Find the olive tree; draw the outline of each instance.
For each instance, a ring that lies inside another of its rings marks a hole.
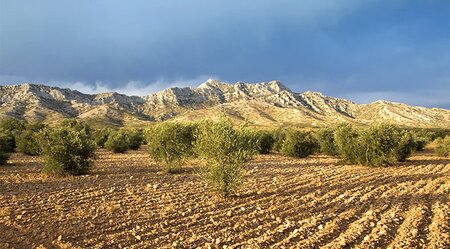
[[[439,156],[444,157],[448,157],[450,154],[450,136],[445,136],[444,138],[440,138],[440,137],[435,140],[435,153]]]
[[[164,123],[158,124],[146,130],[145,135],[150,156],[159,162],[163,162],[166,172],[171,173],[179,173],[182,169],[181,167],[184,159],[192,155],[193,125],[173,122]]]
[[[294,130],[289,130],[286,134],[285,138],[282,145],[281,150],[282,153],[287,156],[294,157],[304,158],[314,153],[318,147],[317,143],[315,139],[310,132]]]
[[[74,120],[70,120],[65,122],[54,128],[45,128],[39,132],[39,136],[40,146],[45,163],[43,170],[46,174],[53,175],[63,176],[68,175],[79,175],[88,173],[91,167],[95,149],[95,144],[93,141],[90,128],[86,123]]]
[[[9,150],[8,140],[8,136],[5,132],[1,131],[0,132],[0,165],[2,165],[6,163],[9,157],[8,148]]]
[[[17,151],[23,153],[27,155],[38,155],[40,154],[40,150],[38,138],[38,132],[46,127],[45,126],[45,125],[41,123],[31,123],[33,124],[28,124],[26,125],[26,129],[19,134],[15,136],[16,143],[16,147]]]
[[[315,132],[315,136],[319,147],[320,152],[321,152],[327,155],[335,156],[338,154],[337,147],[335,143],[334,134],[334,130],[331,128],[321,128]]]
[[[222,119],[216,122],[207,120],[200,122],[195,132],[195,153],[207,163],[202,172],[204,178],[211,187],[220,194],[225,197],[236,192],[242,183],[243,177],[243,164],[249,160],[257,152],[257,145],[256,136],[247,131],[242,127],[238,129],[234,128],[231,121],[222,117]]]

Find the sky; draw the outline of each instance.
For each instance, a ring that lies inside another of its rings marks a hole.
[[[196,86],[210,78],[232,83],[279,80],[295,92],[319,91],[329,96],[347,98],[358,103],[368,103],[381,99],[430,107],[450,108],[450,0],[258,0],[229,0],[225,1],[205,0],[178,1],[172,0],[130,0],[126,1],[104,0],[50,1],[0,0],[0,84],[38,83],[75,89],[87,93],[114,91],[132,95],[144,95],[170,87]]]

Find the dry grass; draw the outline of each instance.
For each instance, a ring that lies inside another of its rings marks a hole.
[[[42,165],[37,158],[14,154],[9,165],[0,168],[0,248],[59,248],[106,248],[209,247],[223,248],[225,246],[251,248],[315,248],[319,247],[332,248],[350,247],[361,248],[391,247],[410,248],[424,247],[431,248],[448,248],[450,244],[449,234],[450,160],[434,157],[428,152],[417,153],[407,162],[388,168],[372,168],[350,165],[338,165],[336,159],[319,155],[304,159],[291,159],[276,155],[257,156],[247,167],[248,174],[240,195],[226,200],[218,200],[208,194],[207,187],[195,173],[196,164],[191,164],[183,174],[171,175],[162,173],[162,168],[149,158],[144,148],[124,154],[112,154],[100,149],[92,175],[66,178],[47,178],[39,173]]]

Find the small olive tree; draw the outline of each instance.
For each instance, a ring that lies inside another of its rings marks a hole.
[[[273,136],[270,132],[266,131],[259,131],[255,133],[256,138],[258,141],[258,150],[260,154],[267,154],[271,151],[274,144],[275,140]]]
[[[346,163],[358,164],[362,164],[363,162],[361,159],[364,152],[363,148],[360,143],[359,139],[359,135],[358,131],[353,128],[350,124],[346,123],[342,123],[335,127],[334,132],[334,139],[338,154],[341,159]]]
[[[182,168],[181,166],[185,158],[192,156],[193,150],[192,152],[193,132],[194,126],[190,124],[168,122],[164,123],[158,124],[146,130],[145,135],[150,156],[159,162],[163,162],[166,173],[177,173],[181,172]]]
[[[354,129],[350,124],[341,124],[335,129],[334,136],[339,155],[345,162],[355,164],[361,164],[371,166],[382,166],[391,165],[396,162],[405,160],[411,154],[414,149],[415,145],[411,135],[407,132],[402,132],[395,125],[385,124],[372,125],[366,128]]]
[[[413,135],[410,131],[404,130],[400,132],[397,130],[395,134],[390,134],[394,136],[394,137],[397,136],[398,142],[396,150],[397,150],[397,161],[401,162],[406,161],[407,157],[413,153],[416,149],[417,151],[417,143]]]
[[[317,142],[313,136],[310,132],[294,130],[289,130],[287,133],[282,145],[281,150],[282,153],[287,156],[294,157],[304,158],[312,154],[316,151],[318,147]]]
[[[115,153],[125,153],[129,148],[129,136],[125,129],[118,129],[120,130],[111,131],[106,142],[105,141],[104,147],[109,150]]]
[[[45,126],[45,125],[41,123],[31,123],[33,124],[28,124],[26,125],[26,129],[19,134],[15,136],[16,144],[16,150],[27,155],[38,155],[40,154],[40,150],[38,138],[38,132],[46,127]]]
[[[242,127],[239,129],[234,129],[231,120],[222,117],[220,121],[216,122],[207,120],[200,122],[195,132],[195,152],[201,159],[205,160],[207,165],[203,170],[203,174],[204,178],[210,186],[224,197],[226,197],[236,192],[242,183],[243,164],[249,160],[257,151],[257,146],[256,136]]]
[[[129,130],[128,131],[128,145],[129,149],[134,150],[138,150],[143,143],[144,139],[144,136],[142,130],[136,129],[131,129]]]
[[[91,130],[87,124],[74,120],[69,120],[54,128],[45,128],[39,132],[39,136],[40,146],[45,163],[43,170],[46,174],[60,176],[85,174],[89,172],[94,155],[95,147],[91,134]]]
[[[13,118],[6,118],[0,121],[0,129],[6,136],[6,146],[5,150],[8,152],[14,152],[14,151],[16,147],[16,136],[20,134],[24,129],[25,131],[26,122]]]
[[[278,128],[273,130],[272,129],[271,133],[274,140],[272,147],[272,150],[277,152],[281,152],[281,150],[284,140],[285,139],[287,130],[284,128]]]
[[[94,141],[99,148],[105,148],[105,144],[108,139],[110,134],[112,131],[112,129],[107,127],[104,128],[95,130],[94,132],[93,130],[93,135]]]
[[[371,166],[376,166],[391,165],[400,159],[404,160],[412,152],[408,149],[401,151],[402,147],[401,141],[402,137],[399,131],[395,126],[388,124],[380,124],[371,126],[361,131],[360,139],[360,143],[364,150],[363,158],[359,159],[366,165]],[[405,144],[409,142],[409,138],[406,136]]]
[[[450,154],[450,136],[446,136],[443,138],[440,137],[435,140],[435,146],[436,146],[434,150],[437,155],[443,157],[448,157]]]
[[[315,132],[315,136],[321,152],[327,155],[335,156],[338,155],[337,147],[335,143],[334,134],[334,130],[331,128],[321,128]]]
[[[0,165],[2,165],[6,163],[9,157],[8,149],[9,144],[8,143],[8,136],[5,132],[1,131],[0,132]]]

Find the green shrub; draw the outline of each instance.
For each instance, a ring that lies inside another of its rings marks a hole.
[[[403,131],[399,134],[400,138],[398,147],[397,152],[397,160],[401,162],[405,161],[408,156],[417,149],[417,144],[411,132],[404,130],[406,131]]]
[[[255,134],[258,142],[258,150],[260,154],[269,154],[272,149],[273,145],[275,141],[272,134],[270,132],[264,131],[260,131]]]
[[[410,155],[413,150],[415,145],[409,133],[402,134],[398,128],[392,125],[387,124],[373,125],[369,127],[357,130],[355,130],[350,124],[341,124],[335,129],[334,136],[339,155],[345,162],[355,164],[361,164],[371,166],[380,166],[391,165],[395,162],[399,161],[403,161]]]
[[[64,122],[56,128],[46,128],[38,133],[40,146],[45,163],[43,170],[46,173],[50,175],[57,175],[61,176],[68,175],[76,175],[85,174],[89,172],[94,155],[95,145],[92,139],[90,128],[87,124],[73,120],[73,121]]]
[[[15,137],[17,151],[23,153],[27,155],[38,155],[40,154],[40,150],[37,133],[41,130],[45,128],[45,126],[41,123],[31,123],[33,124],[28,124],[26,125],[26,129],[19,134]]]
[[[165,123],[158,124],[146,130],[145,134],[148,146],[150,156],[159,162],[163,162],[166,172],[171,173],[179,173],[184,159],[192,154],[192,150],[193,132],[194,126],[180,123],[167,122]]]
[[[415,150],[418,151],[423,151],[425,147],[429,142],[429,140],[425,137],[418,136],[414,136],[413,138],[415,143]]]
[[[360,154],[361,155],[365,153],[362,149],[362,146],[360,146],[358,138],[359,136],[358,132],[348,123],[342,123],[337,126],[334,130],[334,139],[337,150],[339,157],[341,157],[343,161],[347,163],[351,163],[355,164],[362,163]]]
[[[0,122],[0,129],[2,129],[6,131],[16,131],[20,132],[26,129],[26,122],[13,118],[6,118],[1,121]]]
[[[144,138],[142,130],[134,129],[132,130],[128,130],[128,145],[129,149],[134,150],[138,150],[143,143]]]
[[[1,121],[0,122],[0,130],[3,131],[4,135],[6,135],[6,146],[5,150],[8,152],[14,152],[16,145],[15,137],[22,132],[25,128],[26,122],[13,118],[6,118]]]
[[[8,140],[8,135],[4,133],[6,132],[0,131],[0,165],[6,164],[7,159],[8,161],[9,155],[8,151],[9,147]]]
[[[281,152],[281,150],[284,140],[286,136],[286,129],[282,128],[279,128],[272,131],[272,136],[274,140],[272,148],[273,151]]]
[[[212,188],[224,197],[229,196],[237,191],[242,182],[243,164],[249,160],[257,151],[255,136],[241,127],[240,129],[234,129],[231,120],[222,117],[220,121],[216,122],[210,121],[204,121],[200,122],[195,132],[195,153],[208,164],[203,168],[203,177]]]
[[[337,147],[335,143],[334,136],[334,130],[330,128],[321,128],[315,132],[316,139],[320,149],[318,150],[323,153],[327,155],[335,156],[338,155]]]
[[[14,134],[15,132],[2,129],[0,129],[0,132],[3,134],[4,138],[4,151],[11,153],[15,151],[16,145],[15,135]]]
[[[101,128],[103,129],[99,129],[93,132],[94,141],[99,148],[105,148],[105,144],[109,137],[109,135],[112,131],[112,129],[110,128]]]
[[[368,128],[364,129],[361,135],[361,143],[365,151],[365,156],[363,161],[365,165],[374,166],[392,165],[392,164],[400,159],[404,160],[411,152],[408,147],[409,139],[407,136],[403,144],[402,144],[400,131],[395,126],[387,124],[382,124],[380,125],[375,125]]]
[[[312,154],[316,151],[318,146],[316,141],[310,132],[301,131],[295,130],[289,130],[286,134],[285,138],[282,145],[281,151],[284,155],[294,157],[304,158]]]
[[[129,143],[128,139],[129,139],[128,133],[124,129],[120,129],[115,131],[110,132],[110,133],[107,140],[104,145],[105,148],[115,153],[122,153],[126,152],[129,148]]]
[[[443,157],[448,157],[450,154],[450,136],[445,136],[447,137],[441,138],[440,137],[435,140],[435,144],[436,146],[434,150],[437,155]]]

